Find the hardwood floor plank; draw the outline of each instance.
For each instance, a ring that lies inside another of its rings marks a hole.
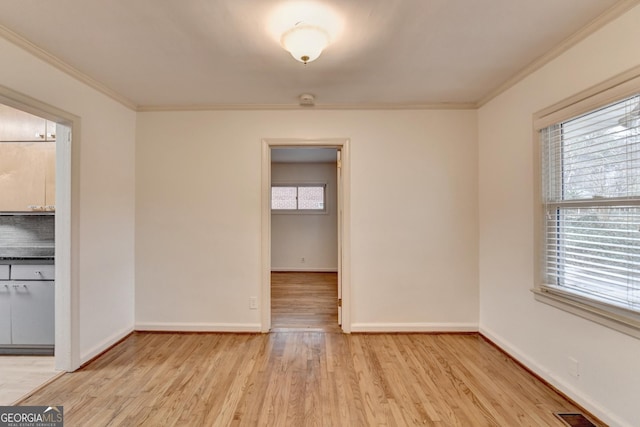
[[[478,335],[382,334],[350,335],[310,331],[263,334],[174,334],[136,333],[79,371],[61,376],[20,403],[26,405],[64,405],[65,426],[199,426],[363,426],[376,425],[395,426],[418,425],[441,426],[563,426],[552,412],[580,411]]]
[[[395,408],[400,409],[403,416],[408,425],[423,424],[427,423],[427,420],[434,421],[421,404],[419,396],[413,389],[414,381],[403,381],[403,378],[412,378],[412,373],[408,370],[409,366],[407,362],[397,350],[397,346],[390,336],[382,337],[386,351],[382,354],[387,357],[381,357],[381,369],[388,374],[391,399],[393,400]]]
[[[458,371],[467,378],[473,378],[474,382],[466,381],[472,391],[477,396],[485,396],[489,400],[484,402],[484,405],[498,421],[502,424],[518,424],[519,420],[518,416],[522,410],[520,403],[512,399],[507,399],[503,390],[496,386],[490,371],[490,366],[486,364],[483,358],[477,356],[482,353],[481,348],[476,348],[474,352],[464,348],[459,342],[452,340],[449,344],[447,350],[449,355],[455,355],[459,359],[459,352],[464,351],[465,359],[465,365],[456,364]]]
[[[271,302],[272,330],[276,331],[284,329],[315,329],[327,332],[341,332],[338,322],[337,295],[337,273],[313,272],[271,272]]]

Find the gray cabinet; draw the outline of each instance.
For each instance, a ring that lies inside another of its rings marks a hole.
[[[55,333],[54,322],[55,314],[55,294],[54,265],[18,265],[1,265],[0,274],[7,266],[9,270],[8,280],[0,280],[0,353],[19,354],[51,354],[53,350]]]
[[[16,265],[12,265],[10,275],[11,280],[28,280],[51,281],[55,279],[55,269],[54,265],[23,265],[20,264]]]
[[[11,297],[10,288],[8,284],[0,282],[0,345],[4,345],[11,344]]]
[[[11,334],[12,344],[29,345],[54,345],[54,282],[50,281],[19,282],[12,285],[11,306],[11,323],[12,327]]]

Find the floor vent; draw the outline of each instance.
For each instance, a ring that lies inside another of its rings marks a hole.
[[[561,420],[568,426],[573,427],[597,427],[591,421],[582,414],[578,413],[555,413],[556,416]]]

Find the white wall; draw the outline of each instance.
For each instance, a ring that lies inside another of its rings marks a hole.
[[[248,297],[261,295],[261,140],[265,138],[299,138],[303,139],[350,138],[351,162],[352,330],[383,329],[412,330],[477,328],[478,315],[477,250],[477,138],[476,111],[353,111],[299,110],[291,111],[235,111],[151,112],[138,114],[136,152],[136,325],[143,329],[260,330],[260,313],[248,309]]]
[[[639,426],[640,422],[637,404],[640,393],[639,340],[535,301],[532,293],[534,268],[533,203],[533,147],[532,114],[630,68],[640,64],[640,7],[636,7],[628,13],[594,34],[486,105],[479,110],[480,260],[481,331],[505,348],[535,371],[612,425]],[[578,359],[581,373],[578,378],[569,375],[568,357]]]
[[[80,117],[81,121],[80,134],[74,135],[75,150],[79,149],[79,164],[72,164],[74,177],[78,179],[80,185],[78,193],[72,193],[72,200],[78,203],[72,213],[79,226],[79,240],[73,243],[78,255],[72,259],[72,268],[77,269],[79,289],[80,360],[86,361],[131,330],[133,326],[134,276],[134,183],[135,113],[127,108],[41,61],[22,49],[0,38],[0,56],[2,63],[0,70],[0,82],[5,86]]]
[[[275,213],[271,215],[271,265],[273,271],[337,271],[338,266],[337,217],[337,172],[336,163],[272,163],[271,175],[272,183],[287,184],[302,184],[307,183],[326,184],[326,199],[327,204],[325,213]],[[300,258],[306,259],[303,263]]]

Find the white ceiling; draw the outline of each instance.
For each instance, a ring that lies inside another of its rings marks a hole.
[[[138,107],[294,106],[301,92],[315,94],[317,105],[351,106],[459,103],[477,103],[525,67],[619,2],[612,0],[323,0],[344,18],[344,32],[317,60],[305,66],[291,58],[267,32],[267,18],[282,0],[120,0],[98,1],[76,0],[0,0],[0,25],[16,33],[122,96]]]

